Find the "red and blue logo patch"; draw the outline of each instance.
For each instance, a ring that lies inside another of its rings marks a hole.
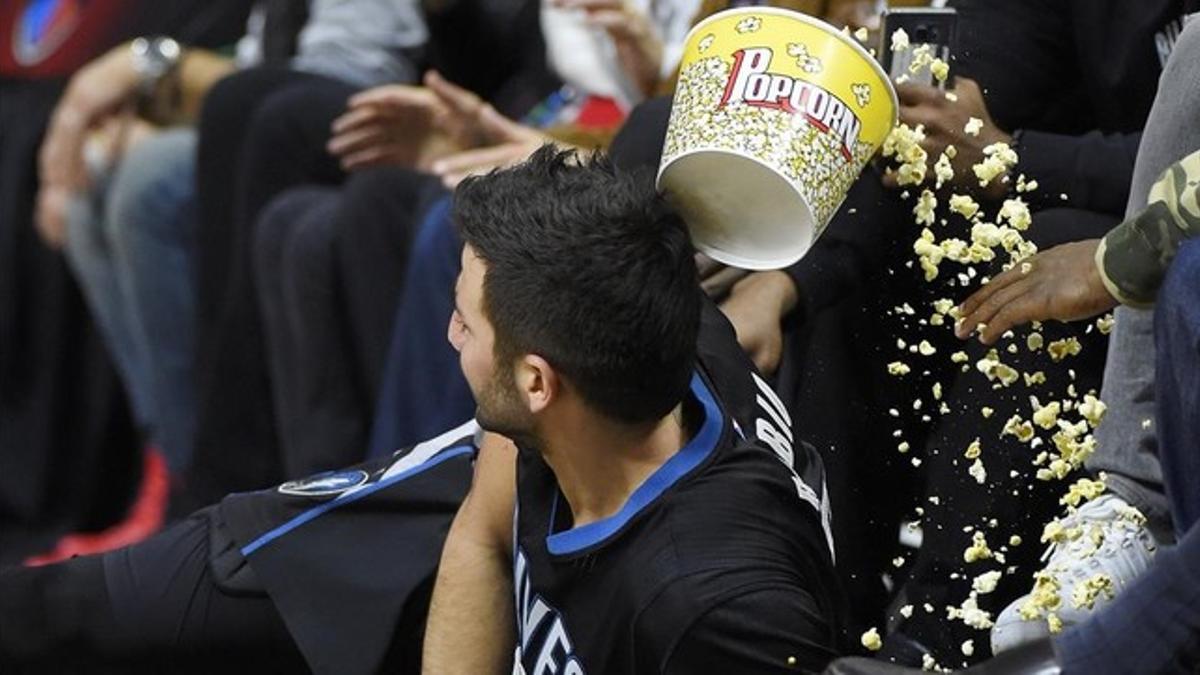
[[[27,0],[24,10],[14,25],[12,44],[14,58],[17,63],[26,67],[36,65],[52,55],[75,30],[79,26],[86,0]]]

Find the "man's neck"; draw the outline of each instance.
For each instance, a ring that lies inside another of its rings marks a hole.
[[[543,429],[541,453],[555,475],[559,486],[570,507],[576,528],[615,514],[642,483],[686,444],[689,438],[689,431],[683,415],[684,406],[680,405],[658,421],[641,427],[633,428],[597,416],[589,411],[578,409],[560,419],[561,423],[553,430]]]

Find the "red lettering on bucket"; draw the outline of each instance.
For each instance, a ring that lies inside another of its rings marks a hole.
[[[782,110],[791,114],[803,114],[808,122],[824,133],[834,133],[839,140],[841,153],[848,163],[853,161],[853,151],[863,124],[851,107],[827,90],[804,80],[769,72],[773,54],[771,48],[743,48],[733,53],[733,69],[718,107],[723,107],[731,103],[741,103],[757,107]]]

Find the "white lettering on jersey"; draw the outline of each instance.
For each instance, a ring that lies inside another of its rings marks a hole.
[[[513,675],[584,675],[584,669],[572,651],[573,645],[559,612],[549,605],[539,596],[533,595],[527,559],[523,550],[517,547],[515,561],[514,584],[519,640],[514,656]],[[537,654],[532,670],[524,669],[524,654]]]
[[[834,550],[831,528],[831,515],[827,492],[822,484],[822,496],[818,497],[817,492],[803,481],[795,469],[794,437],[791,427],[791,420],[785,406],[771,387],[756,373],[751,372],[751,376],[758,390],[756,402],[760,410],[766,413],[766,417],[758,417],[755,422],[755,433],[757,438],[767,444],[773,451],[779,460],[788,468],[800,499],[809,504],[820,514],[822,525],[831,554]]]

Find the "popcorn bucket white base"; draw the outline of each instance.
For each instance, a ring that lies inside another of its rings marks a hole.
[[[784,268],[800,259],[820,236],[861,171],[894,126],[898,107],[895,93],[885,73],[860,44],[825,23],[795,12],[766,7],[751,7],[719,12],[696,25],[687,38],[658,177],[658,186],[687,222],[696,248],[719,262],[748,269]]]
[[[812,213],[804,198],[780,172],[756,158],[727,151],[699,150],[676,157],[659,180],[659,187],[671,196],[672,203],[688,225],[696,249],[715,260],[731,266],[752,270],[775,269],[788,266],[800,259],[816,239],[817,231]]]

